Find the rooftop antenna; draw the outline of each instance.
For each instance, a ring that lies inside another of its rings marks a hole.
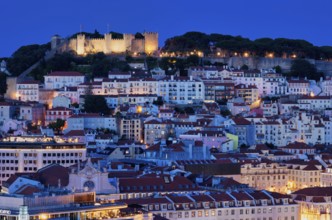
[[[110,26],[111,25],[107,24],[107,34],[110,33]]]

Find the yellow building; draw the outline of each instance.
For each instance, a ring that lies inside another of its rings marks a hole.
[[[328,220],[332,219],[331,209],[332,205],[331,199],[332,195],[332,187],[314,187],[302,189],[292,193],[292,197],[295,202],[299,204],[299,219],[304,220]]]
[[[309,187],[316,187],[320,186],[320,181],[322,169],[322,165],[315,161],[312,161],[308,162],[303,162],[295,164],[290,164],[288,165],[289,175],[288,187],[290,191],[293,191]]]
[[[286,193],[287,191],[288,172],[287,166],[276,163],[250,163],[241,165],[241,183],[247,184],[251,187],[261,190],[267,190],[277,192]]]

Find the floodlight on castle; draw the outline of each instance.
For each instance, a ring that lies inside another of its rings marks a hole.
[[[122,53],[129,52],[138,54],[141,53],[151,54],[155,53],[158,49],[158,33],[152,32],[145,32],[142,34],[143,38],[136,38],[134,34],[123,34],[123,38],[118,39],[112,37],[112,33],[105,34],[103,38],[90,38],[85,36],[85,34],[77,34],[75,38],[63,39],[57,35],[53,36],[51,40],[52,49],[55,49],[60,52],[75,51],[77,54],[82,56],[95,53],[102,52],[106,54],[118,53]]]

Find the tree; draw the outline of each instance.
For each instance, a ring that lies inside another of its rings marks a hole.
[[[0,72],[0,94],[1,96],[5,94],[7,90],[6,76],[5,74]]]
[[[248,70],[249,69],[248,65],[244,64],[241,66],[241,70]]]
[[[322,73],[318,73],[316,68],[315,65],[312,64],[306,60],[302,59],[297,59],[292,62],[291,70],[289,74],[289,76],[297,77],[301,77],[302,78],[306,77],[309,79],[319,80],[320,77],[324,75]]]
[[[191,107],[185,107],[184,112],[187,114],[195,114],[195,110]]]
[[[200,58],[196,55],[190,55],[187,59],[186,61],[189,66],[195,66],[199,65]]]
[[[91,95],[86,95],[85,97],[84,106],[84,110],[88,113],[99,113],[107,115],[110,114],[110,110],[107,105],[105,98],[103,96]]]
[[[230,116],[231,114],[231,113],[228,109],[224,109],[220,111],[220,114],[224,117]]]
[[[74,103],[72,103],[71,106],[75,108],[79,108],[79,104],[76,102]]]
[[[59,119],[59,118],[54,122],[49,123],[49,125],[48,126],[59,134],[62,130],[65,125],[65,120]]]
[[[164,104],[163,98],[160,96],[158,96],[156,101],[155,99],[153,102],[154,105],[161,106]]]
[[[273,68],[274,69],[276,73],[282,73],[282,70],[280,66],[278,65]]]
[[[243,144],[240,145],[240,148],[243,149],[248,149],[250,146],[247,145],[243,143]]]

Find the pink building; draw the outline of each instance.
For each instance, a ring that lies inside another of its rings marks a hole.
[[[54,108],[51,109],[47,110],[46,111],[46,124],[48,124],[53,121],[56,121],[58,119],[67,120],[73,113],[73,111],[71,109],[63,107],[58,107]]]

